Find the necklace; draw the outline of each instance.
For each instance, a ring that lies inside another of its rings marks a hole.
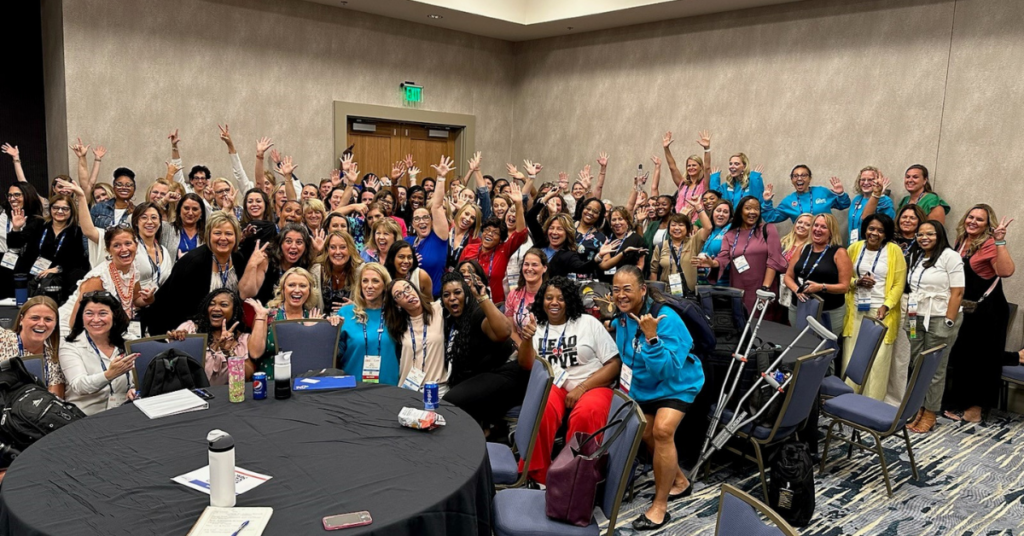
[[[126,282],[120,271],[115,267],[113,263],[109,263],[109,268],[110,274],[115,286],[115,290],[122,306],[129,318],[134,318],[134,309],[132,305],[132,297],[135,281],[135,273],[134,268],[131,272],[131,276]]]

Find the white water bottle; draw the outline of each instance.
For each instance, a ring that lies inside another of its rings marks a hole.
[[[214,507],[232,507],[236,504],[235,481],[235,454],[233,438],[227,433],[216,428],[208,434],[207,439],[209,446],[210,498],[210,505]]]

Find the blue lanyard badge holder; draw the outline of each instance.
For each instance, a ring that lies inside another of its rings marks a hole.
[[[858,312],[868,312],[871,307],[872,288],[866,288],[858,286],[856,290],[856,304]],[[861,251],[855,269],[858,279],[862,277],[869,277],[874,281],[877,266],[882,254],[881,250],[878,251],[872,263],[870,272],[864,273],[861,272],[861,265],[867,250],[866,246]]]

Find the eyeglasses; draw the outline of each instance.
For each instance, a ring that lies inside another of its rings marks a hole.
[[[7,196],[8,199],[18,199],[23,197],[23,194],[19,192],[14,192],[12,193],[8,193]]]
[[[809,174],[804,173],[802,174],[793,174],[792,173],[791,178],[797,179],[804,178],[802,179],[810,178]]]
[[[917,238],[925,238],[936,237],[938,233],[934,232],[920,232],[916,234]]]
[[[392,297],[396,300],[406,300],[413,296],[413,292],[409,286],[405,288],[394,292]]]
[[[115,182],[114,187],[118,189],[125,189],[134,188],[135,184],[131,183],[122,182],[120,183],[116,183]]]
[[[71,212],[71,208],[67,206],[50,206],[51,212],[60,213],[69,213]]]
[[[430,216],[415,216],[411,219],[414,223],[417,222],[428,221],[432,220]]]
[[[230,189],[223,189],[219,190],[216,190],[215,193],[217,195],[224,195],[229,193],[230,191]]]
[[[99,290],[97,291],[93,291],[83,294],[83,298],[112,298],[112,294],[105,290]]]

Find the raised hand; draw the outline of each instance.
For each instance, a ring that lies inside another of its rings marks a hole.
[[[330,179],[333,187],[337,187],[341,182],[341,171],[337,169],[331,169]]]
[[[181,194],[176,191],[172,191],[167,194],[166,199],[167,203],[175,203],[181,200]]]
[[[391,180],[397,180],[405,173],[406,169],[405,164],[401,161],[396,161],[393,165],[389,176]]]
[[[510,177],[517,178],[525,180],[525,175],[518,171],[517,167],[510,163],[506,163],[506,168]]]
[[[703,207],[700,197],[699,192],[686,199],[686,203],[691,207],[694,212],[699,212]]]
[[[416,176],[420,174],[421,170],[418,168],[414,166],[408,168],[408,172],[410,176]]]
[[[84,192],[81,187],[72,181],[66,181],[61,179],[57,179],[57,190],[62,192],[65,191],[69,191],[76,195],[84,196]]]
[[[182,165],[169,161],[165,161],[165,165],[167,166],[167,174],[172,176],[183,169]]]
[[[524,164],[526,171],[527,175],[537,175],[544,168],[540,163],[536,163],[530,160],[524,160]]]
[[[642,192],[647,181],[649,177],[649,172],[647,172],[634,178],[634,186],[638,192]]]
[[[660,168],[662,163],[659,157],[655,155],[651,155],[651,159],[654,164],[656,168]]]
[[[579,181],[584,188],[585,192],[589,192],[590,190],[592,178],[590,171],[589,165],[582,170],[578,173],[578,177]]]
[[[381,182],[379,178],[375,177],[372,177],[366,181],[366,186],[378,192],[381,186]]]
[[[353,162],[354,154],[348,153],[344,155],[340,158],[341,166],[341,171],[347,173],[355,165],[357,165]]]
[[[261,302],[253,298],[249,298],[245,300],[246,304],[250,305],[254,311],[254,316],[257,318],[261,318],[265,319],[268,313],[268,309],[264,307]]]
[[[256,145],[256,158],[263,158],[266,151],[274,145],[271,138],[267,137],[262,137],[257,140]]]
[[[473,156],[468,162],[470,172],[476,172],[480,171],[481,158],[482,154],[479,150]]]
[[[265,264],[268,259],[266,252],[266,250],[270,244],[270,241],[261,245],[261,242],[258,238],[253,252],[250,257],[249,263],[255,266],[259,266]]]
[[[359,172],[357,163],[352,162],[348,169],[344,173],[346,182],[354,186],[359,182]]]
[[[225,142],[228,147],[233,147],[233,142],[230,135],[229,130],[229,126],[226,122],[223,127],[219,123],[218,126],[220,139]]]
[[[830,190],[834,193],[838,195],[843,194],[844,190],[841,180],[837,177],[834,176],[830,178]]]
[[[80,138],[77,139],[76,143],[72,144],[70,147],[75,154],[80,158],[86,158],[90,146],[83,144]]]
[[[106,148],[103,146],[97,146],[93,151],[94,157],[96,160],[100,160],[104,157],[107,152]]]
[[[711,172],[712,174],[716,173],[720,173],[721,169],[719,167],[715,166],[711,168]]]
[[[874,194],[879,196],[883,195],[885,191],[889,189],[891,182],[888,178],[883,175],[878,179],[874,183]]]
[[[564,192],[568,187],[568,173],[564,172],[559,172],[558,176],[558,180],[557,184],[558,190]]]
[[[451,171],[455,170],[454,163],[453,159],[443,156],[440,159],[439,164],[431,166],[435,171],[438,177],[444,177]]]
[[[415,167],[415,162],[412,154],[407,154],[405,157],[404,162],[406,169],[411,169]]]
[[[992,231],[993,237],[996,241],[1001,241],[1005,240],[1006,235],[1008,226],[1015,220],[1012,218],[1003,217],[1000,222],[998,226]]]
[[[239,325],[239,321],[235,323],[232,327],[228,329],[222,326],[221,335],[215,344],[223,353],[227,354],[233,351],[236,342],[235,331]]]
[[[272,149],[271,150],[271,154],[270,152],[271,160],[271,161],[277,164],[281,163],[281,156],[279,152],[278,152],[276,148]]]
[[[606,239],[604,243],[599,250],[599,256],[604,257],[610,255],[619,248],[622,243],[621,239],[614,240]]]
[[[664,134],[662,142],[663,144],[663,148],[669,148],[674,141],[673,136],[671,131],[669,131]]]
[[[181,140],[178,129],[176,129],[169,134],[168,138],[171,142],[173,148],[177,148],[177,147]]]
[[[764,201],[771,201],[773,197],[774,193],[773,194],[774,187],[772,183],[768,183],[764,185],[764,190],[762,196]]]
[[[665,315],[661,315],[656,318],[649,314],[645,314],[641,317],[638,318],[635,314],[630,313],[630,317],[639,324],[639,328],[647,339],[651,339],[657,336],[657,328],[660,321],[665,318]]]
[[[705,149],[705,151],[709,150],[711,145],[711,136],[708,130],[703,130],[698,133],[699,137],[697,141],[698,144]]]
[[[286,177],[291,176],[294,170],[297,169],[298,165],[294,164],[291,156],[285,156],[281,161],[280,172]]]
[[[0,148],[1,151],[16,160],[19,159],[20,152],[17,146],[12,146],[8,143],[4,143]]]
[[[522,190],[518,184],[514,181],[509,184],[509,194],[511,198],[512,198],[514,202],[522,199]]]
[[[764,166],[761,164],[755,165],[754,172],[760,173],[763,173],[764,169]]]
[[[326,233],[323,229],[319,229],[313,234],[312,241],[313,250],[318,253],[323,252],[326,239]]]
[[[12,208],[12,214],[11,221],[12,229],[19,231],[23,228],[26,222],[26,217],[23,208]]]
[[[605,168],[607,167],[608,159],[608,154],[603,151],[599,153],[599,156],[597,160],[598,163],[601,168]]]

